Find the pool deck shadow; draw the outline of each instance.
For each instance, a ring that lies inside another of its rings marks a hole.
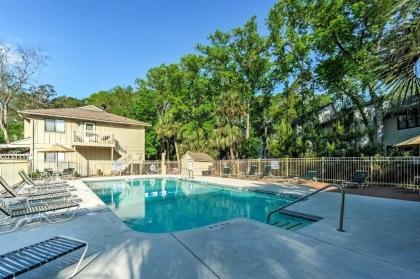
[[[339,200],[338,193],[321,193],[305,201],[292,206],[291,210],[323,217],[322,220],[293,232],[244,218],[228,220],[211,229],[207,227],[173,233],[151,234],[136,232],[127,227],[81,180],[69,181],[78,188],[77,194],[83,199],[83,207],[89,208],[89,214],[77,217],[71,221],[55,224],[42,223],[26,225],[18,231],[0,236],[0,253],[4,253],[47,238],[56,235],[67,235],[88,241],[93,251],[84,264],[89,263],[75,278],[338,278],[420,278],[420,203],[414,202],[348,195],[346,201],[344,233],[337,231]],[[302,195],[312,190],[305,187],[282,185],[271,185],[254,181],[208,177],[194,179],[205,182],[223,184],[235,187],[255,188],[266,191],[293,193]],[[23,278],[66,278],[74,265],[74,261],[69,260],[67,265],[53,262],[26,274]],[[135,177],[124,177],[129,180]]]

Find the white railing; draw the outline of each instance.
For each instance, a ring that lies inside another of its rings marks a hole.
[[[73,142],[76,143],[87,143],[108,144],[113,144],[114,142],[114,134],[110,132],[105,132],[99,133],[95,131],[85,130],[75,130],[73,136]]]
[[[118,140],[114,139],[115,145],[115,149],[119,154],[123,156],[127,154],[127,150],[120,144]]]
[[[269,169],[269,175],[276,177],[302,177],[309,171],[316,171],[318,180],[322,182],[335,183],[340,183],[344,181],[351,181],[354,174],[357,170],[365,170],[368,174],[368,183],[372,185],[388,186],[392,186],[408,188],[416,188],[420,187],[417,183],[415,177],[420,175],[420,157],[417,156],[413,157],[339,157],[303,158],[258,159],[230,160],[215,161],[212,170],[212,174],[218,176],[224,176],[224,170],[228,168],[232,177],[246,177],[254,169],[256,174],[251,174],[252,177],[261,177],[265,175],[263,171]]]
[[[165,161],[166,169],[166,173],[170,175],[171,174],[181,174],[181,169],[180,162],[176,161]]]
[[[28,160],[29,158],[29,154],[19,154],[7,153],[3,153],[5,154],[0,154],[0,159],[11,160]]]

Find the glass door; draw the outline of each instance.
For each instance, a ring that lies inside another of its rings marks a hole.
[[[96,142],[95,125],[95,123],[87,122],[84,123],[85,129],[85,142]]]

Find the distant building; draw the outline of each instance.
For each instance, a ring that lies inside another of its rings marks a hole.
[[[391,149],[394,145],[414,137],[420,135],[420,108],[412,107],[408,109],[390,112],[383,114],[383,126],[379,128],[377,132],[385,150]],[[337,110],[332,103],[318,109],[319,125],[324,128],[329,127],[337,120],[347,118],[353,119],[353,123],[349,126],[350,130],[354,129],[356,124],[361,122],[362,118],[359,111],[353,107]],[[376,117],[380,117],[379,116],[372,101],[365,106],[365,112],[371,125],[375,125],[376,121]],[[357,139],[356,146],[365,146],[369,141],[366,135]]]
[[[97,107],[89,105],[83,107],[73,108],[26,110],[18,112],[24,119],[24,139],[7,145],[0,145],[0,148],[9,149],[14,147],[27,148],[30,155],[32,171],[46,169],[61,170],[65,168],[74,168],[81,176],[93,175],[110,174],[112,163],[118,160],[124,161],[126,166],[131,168],[145,160],[145,130],[150,124],[105,112]]]
[[[402,111],[396,114],[389,114],[385,116],[384,121],[384,137],[383,144],[385,148],[390,149],[395,145],[399,143],[414,137],[420,135],[420,108],[413,108],[413,109]]]
[[[181,169],[182,173],[186,173],[188,169],[189,170],[192,170],[194,176],[209,175],[210,168],[213,166],[214,159],[209,155],[205,153],[188,151],[182,156],[181,161]]]

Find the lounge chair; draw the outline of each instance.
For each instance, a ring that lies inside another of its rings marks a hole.
[[[257,176],[257,165],[251,165],[249,171],[245,176],[245,177],[250,178],[256,178]]]
[[[66,170],[65,168],[61,174],[61,176],[64,180],[65,178],[70,179],[74,179],[74,177],[75,169],[73,168],[66,168]]]
[[[39,188],[45,189],[48,188],[59,189],[57,188],[63,189],[70,190],[76,190],[74,186],[70,186],[69,184],[65,182],[57,183],[50,183],[38,184],[33,181],[22,169],[21,171],[17,171],[19,175],[26,184],[32,186]]]
[[[36,201],[53,200],[57,200],[70,199],[74,201],[82,201],[75,195],[72,196],[70,192],[66,191],[54,192],[56,191],[48,192],[47,191],[41,192],[19,192],[15,191],[0,175],[0,184],[5,190],[12,198],[25,198],[29,201]]]
[[[360,170],[356,170],[353,176],[351,181],[346,181],[342,182],[342,186],[344,187],[348,187],[355,186],[361,188],[362,188],[368,185],[367,183],[368,173],[367,171]]]
[[[45,194],[60,193],[67,192],[76,191],[76,188],[72,186],[68,185],[51,185],[43,186],[30,184],[24,181],[21,184],[12,186],[12,188],[18,192],[18,193],[23,195],[26,194]]]
[[[85,248],[75,268],[72,273],[68,278],[70,278],[76,275],[88,249],[88,243],[81,240],[64,236],[56,236],[51,238],[13,251],[0,255],[0,278],[14,278],[19,275],[34,269],[50,262],[56,259],[83,248]]]
[[[287,182],[295,184],[300,183],[298,182],[302,181],[305,183],[316,182],[317,180],[317,171],[315,171],[309,170],[311,171],[307,171],[302,177],[296,176],[289,179],[287,179]]]
[[[72,219],[81,206],[79,202],[63,200],[55,202],[41,202],[33,203],[25,202],[23,198],[0,198],[0,211],[6,216],[0,219],[0,226],[14,225],[11,229],[6,231],[1,231],[0,234],[8,233],[16,230],[21,223],[40,218],[46,219],[49,223],[56,223],[66,221]],[[63,217],[67,215],[71,215],[66,218]],[[60,212],[61,209],[64,212]]]
[[[18,173],[25,182],[36,186],[45,186],[50,185],[54,186],[59,185],[67,185],[69,184],[65,181],[45,181],[36,183],[36,182],[31,179],[27,173],[23,170],[19,170]]]
[[[272,166],[268,165],[264,167],[262,178],[265,179],[270,179],[274,178],[274,177],[271,172],[271,167]]]
[[[231,168],[229,167],[224,167],[223,170],[222,176],[225,176],[230,177],[232,173],[231,170]]]
[[[420,195],[420,176],[414,176],[414,184],[415,186],[413,187],[413,191],[418,190]]]

